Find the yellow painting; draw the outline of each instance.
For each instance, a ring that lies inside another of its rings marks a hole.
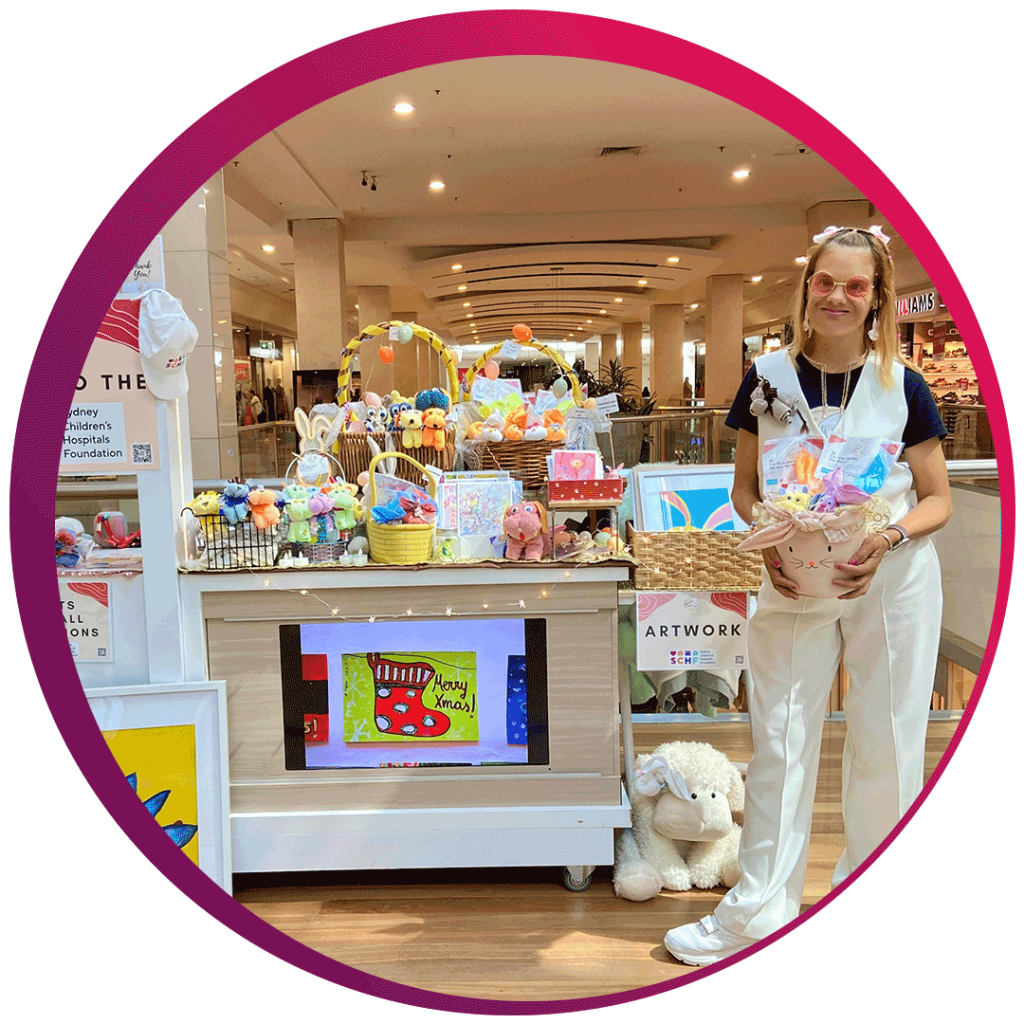
[[[173,726],[124,729],[106,731],[102,734],[120,767],[140,798],[167,834],[198,867],[199,861],[199,844],[198,827],[195,731],[194,724]]]

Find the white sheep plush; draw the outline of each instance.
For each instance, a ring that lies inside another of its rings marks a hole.
[[[622,831],[616,842],[613,882],[616,893],[627,900],[648,901],[665,888],[678,891],[722,885],[730,888],[739,881],[738,854],[740,827],[732,816],[743,809],[744,785],[739,767],[707,743],[673,741],[659,746],[653,752],[636,758],[632,800],[632,828]]]

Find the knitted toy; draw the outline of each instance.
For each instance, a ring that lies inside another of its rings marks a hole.
[[[439,451],[444,449],[446,444],[445,413],[440,407],[430,407],[423,412],[423,425],[421,441],[423,447],[432,447]]]
[[[362,513],[362,509],[353,491],[346,487],[334,486],[329,492],[333,500],[334,506],[334,524],[336,529],[342,532],[349,531],[355,527],[358,518]]]
[[[251,510],[253,523],[257,529],[264,529],[276,526],[280,519],[280,512],[275,503],[278,497],[275,491],[253,487],[248,493],[247,500]]]
[[[400,422],[402,413],[413,408],[411,402],[407,399],[403,398],[396,392],[392,392],[392,401],[388,408],[390,422],[389,429],[393,432],[397,432],[404,429]]]
[[[447,413],[451,404],[450,398],[445,390],[438,388],[421,390],[416,396],[414,404],[417,410],[425,411],[431,408],[437,408],[441,409],[443,413]]]
[[[744,785],[739,768],[723,753],[704,743],[671,741],[636,759],[631,797],[633,826],[620,834],[616,842],[613,883],[616,893],[627,900],[642,901],[655,897],[662,888],[678,891],[734,885],[739,881],[738,850],[741,829],[732,816],[743,809]]]
[[[507,539],[505,557],[514,560],[538,560],[551,555],[551,546],[546,509],[537,502],[530,501],[511,506],[505,511],[503,519],[503,530]]]
[[[424,412],[409,407],[399,414],[399,425],[402,431],[402,445],[406,448],[419,448],[422,444],[422,433],[424,417]]]
[[[311,543],[310,519],[314,514],[310,506],[310,494],[308,488],[293,484],[285,488],[286,510],[289,522],[287,541],[292,544]]]
[[[250,485],[239,482],[230,482],[225,486],[220,503],[220,510],[225,519],[232,523],[240,523],[247,518],[249,511],[247,497],[250,491]]]

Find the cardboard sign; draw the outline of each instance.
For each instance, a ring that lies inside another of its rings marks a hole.
[[[154,288],[165,289],[164,262],[162,244],[162,236],[157,236],[150,244],[137,262],[121,287],[118,297],[140,296],[146,291]]]
[[[595,402],[597,411],[606,416],[610,415],[619,411],[619,397],[617,393],[611,393],[606,395],[596,397]]]
[[[506,340],[503,345],[499,353],[499,358],[507,358],[514,361],[518,358],[522,350],[522,346],[517,342],[510,340]]]
[[[652,670],[743,669],[747,664],[748,595],[744,592],[657,592],[637,592],[636,616],[637,620],[637,668],[642,671]]]

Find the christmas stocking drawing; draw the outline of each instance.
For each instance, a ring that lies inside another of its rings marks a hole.
[[[374,719],[377,728],[381,733],[422,738],[431,738],[444,735],[450,729],[451,719],[441,711],[424,707],[423,694],[434,675],[433,667],[423,662],[403,662],[382,658],[377,654],[367,654],[367,661],[373,673],[375,698]]]

